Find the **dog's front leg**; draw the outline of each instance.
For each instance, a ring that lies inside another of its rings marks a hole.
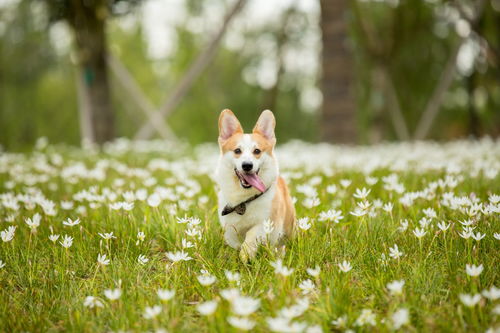
[[[239,249],[241,245],[241,242],[239,234],[235,226],[233,225],[226,225],[225,228],[224,238],[227,244],[231,247],[235,249]]]
[[[248,230],[245,236],[245,239],[241,246],[240,254],[240,258],[245,264],[249,260],[254,258],[259,246],[262,242],[265,237],[264,230],[260,224],[256,225]]]

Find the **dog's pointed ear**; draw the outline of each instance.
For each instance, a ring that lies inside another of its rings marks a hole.
[[[225,141],[226,140],[236,133],[243,133],[243,130],[239,121],[232,111],[228,109],[224,109],[221,113],[219,117],[219,140]]]
[[[264,110],[259,117],[259,118],[253,130],[253,133],[257,133],[260,134],[266,138],[270,140],[274,140],[275,139],[275,135],[274,131],[276,122],[275,119],[274,114],[269,110]]]

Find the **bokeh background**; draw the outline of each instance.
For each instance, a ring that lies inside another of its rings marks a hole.
[[[445,140],[486,136],[499,137],[500,130],[500,0],[449,1],[429,0],[127,0],[0,0],[0,144],[4,149],[17,150],[32,146],[40,136],[52,142],[79,145],[82,141],[102,143],[120,136],[135,139],[174,138],[194,144],[217,140],[217,116],[223,108],[232,108],[248,131],[264,108],[273,110],[278,118],[277,136],[281,142],[293,139],[355,144],[365,144],[397,140]]]

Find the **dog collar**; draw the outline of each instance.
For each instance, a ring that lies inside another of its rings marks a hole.
[[[263,195],[268,191],[271,186],[269,186],[264,192],[257,194],[242,202],[238,204],[233,207],[228,204],[225,206],[221,214],[223,216],[227,215],[233,212],[235,212],[240,215],[244,215],[246,211],[246,204],[247,204],[257,199]]]

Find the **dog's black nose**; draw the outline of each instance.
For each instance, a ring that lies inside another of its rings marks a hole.
[[[253,163],[251,162],[243,162],[242,164],[242,168],[244,171],[248,171],[252,170],[253,166]]]

